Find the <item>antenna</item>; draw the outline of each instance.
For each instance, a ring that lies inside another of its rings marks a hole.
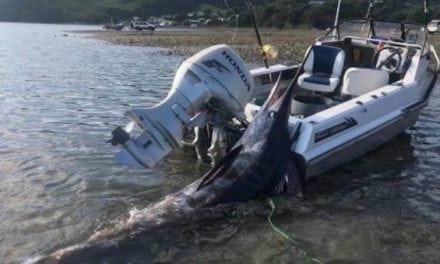
[[[425,21],[425,25],[427,25],[430,21],[430,15],[429,6],[429,2],[428,0],[424,0],[424,5]]]
[[[428,24],[430,21],[429,2],[428,0],[424,0],[424,4],[425,22],[425,32],[427,32],[427,28]],[[423,47],[422,51],[424,51],[428,42],[428,35],[426,35],[425,38]]]
[[[383,1],[381,0],[370,0],[369,2],[369,6],[365,20],[366,19],[373,19],[373,14],[375,5],[378,4],[383,4]]]
[[[336,37],[337,32],[337,28],[339,21],[338,23],[339,19],[339,15],[340,11],[341,3],[342,0],[338,0],[338,2],[336,14],[335,18],[334,29],[333,36]]]
[[[369,6],[365,19],[369,22],[370,26],[369,36],[367,37],[374,36],[372,37],[376,36],[376,34],[374,22],[374,15],[373,15],[375,4],[381,4],[384,2],[381,0],[370,0]]]

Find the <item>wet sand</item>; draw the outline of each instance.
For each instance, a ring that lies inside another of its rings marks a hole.
[[[240,29],[235,30],[232,28],[202,28],[198,29],[184,28],[174,28],[170,29],[159,29],[154,32],[141,32],[128,30],[120,31],[105,31],[101,30],[93,31],[80,31],[75,33],[90,33],[92,38],[103,40],[114,44],[136,46],[164,48],[164,50],[158,52],[164,55],[171,55],[190,56],[207,47],[218,44],[227,44],[233,46],[248,63],[256,63],[260,64],[262,60],[261,54],[254,31],[250,28]],[[278,51],[278,56],[273,59],[269,59],[269,64],[284,63],[297,63],[301,61],[309,45],[320,36],[325,35],[324,31],[305,29],[291,29],[287,30],[265,29],[260,29],[261,36],[264,45],[269,44],[275,47]],[[440,50],[440,35],[430,35],[430,43],[438,50]]]
[[[156,47],[165,48],[163,55],[173,55],[190,56],[207,47],[217,44],[227,44],[233,46],[248,63],[261,63],[261,58],[260,51],[253,29],[240,29],[235,32],[234,29],[226,28],[210,28],[208,29],[170,29],[166,30],[160,29],[154,32],[120,31],[105,31],[81,32],[92,34],[93,38],[100,39],[114,44],[135,46]],[[277,48],[278,52],[278,56],[274,59],[270,59],[270,64],[279,63],[296,63],[301,61],[308,46],[319,36],[324,32],[303,29],[287,30],[281,30],[263,29],[261,33],[263,44],[269,44]]]

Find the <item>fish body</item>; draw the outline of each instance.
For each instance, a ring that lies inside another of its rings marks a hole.
[[[134,252],[142,252],[141,248],[147,246],[140,242],[142,237],[160,227],[172,225],[191,218],[205,209],[214,207],[221,204],[233,203],[247,201],[255,198],[274,195],[287,187],[288,192],[293,193],[301,189],[302,182],[291,158],[290,146],[292,145],[292,137],[288,127],[288,120],[293,84],[286,89],[281,88],[278,81],[267,100],[256,115],[240,139],[220,163],[208,172],[202,179],[198,180],[181,190],[167,196],[162,200],[142,210],[133,213],[129,219],[113,228],[98,232],[86,242],[55,252],[47,256],[34,259],[33,263],[89,263],[118,261],[118,257],[123,256],[123,260],[130,260]]]

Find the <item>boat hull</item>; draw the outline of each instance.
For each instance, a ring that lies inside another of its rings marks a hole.
[[[402,110],[400,115],[358,136],[347,142],[325,152],[320,155],[309,160],[307,160],[301,155],[295,153],[295,159],[300,166],[307,179],[311,179],[337,166],[366,154],[368,152],[373,150],[386,143],[399,134],[414,126],[418,119],[420,113],[427,105],[437,80],[437,74],[432,72],[432,79],[421,100]]]
[[[315,177],[339,165],[363,155],[370,151],[371,151],[388,142],[397,135],[414,126],[419,116],[420,110],[415,110],[404,114],[393,120],[384,124],[380,127],[369,132],[347,143],[329,151],[311,160],[306,161],[300,156],[299,160],[307,179]]]

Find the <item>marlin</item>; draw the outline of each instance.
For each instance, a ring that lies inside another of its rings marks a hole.
[[[243,135],[221,162],[208,172],[203,178],[196,181],[180,191],[166,196],[163,200],[135,213],[127,220],[112,229],[102,231],[95,234],[84,243],[54,252],[48,256],[34,259],[35,263],[82,263],[95,262],[106,259],[114,261],[119,256],[128,256],[135,250],[146,246],[138,241],[146,234],[162,226],[178,223],[205,209],[215,210],[217,205],[242,202],[257,198],[272,196],[284,191],[291,195],[300,193],[302,189],[303,178],[296,168],[291,155],[290,148],[294,139],[288,127],[288,120],[293,87],[293,82],[286,88],[281,88],[279,78],[266,101],[247,128]]]

